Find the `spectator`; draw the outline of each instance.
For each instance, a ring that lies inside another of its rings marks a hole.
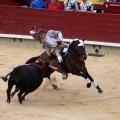
[[[78,2],[75,0],[65,0],[64,3],[64,10],[76,11],[80,11],[79,10]]]
[[[30,8],[46,8],[45,2],[42,0],[33,0],[30,6]]]
[[[53,10],[63,10],[64,9],[62,5],[58,2],[56,1],[58,0],[49,0],[52,2],[48,4],[48,9]]]
[[[93,12],[94,8],[93,3],[86,0],[82,0],[81,4],[80,5],[80,11],[84,11],[84,12],[88,11]]]

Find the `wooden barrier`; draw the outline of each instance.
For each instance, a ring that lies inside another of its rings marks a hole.
[[[59,30],[63,32],[64,38],[75,38],[86,39],[92,41],[98,41],[116,43],[120,43],[120,14],[109,14],[89,13],[82,12],[66,11],[48,10],[38,9],[24,8],[20,7],[0,6],[0,24],[1,28],[0,29],[0,33],[8,34],[29,35],[30,26],[32,25],[36,25],[38,30],[38,28],[43,28],[47,30],[52,29]]]

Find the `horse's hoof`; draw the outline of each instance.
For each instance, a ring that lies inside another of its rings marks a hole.
[[[64,80],[68,78],[68,75],[66,73],[62,73],[62,79]]]
[[[10,103],[10,100],[7,99],[7,103]]]
[[[89,88],[91,87],[91,83],[87,83],[86,87]]]
[[[98,89],[99,94],[100,93],[103,93],[102,89]]]
[[[58,86],[54,84],[52,84],[52,86],[54,89],[58,89]]]

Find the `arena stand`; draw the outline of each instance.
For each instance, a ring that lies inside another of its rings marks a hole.
[[[0,32],[2,34],[8,34],[27,35],[31,35],[29,34],[30,26],[32,25],[36,25],[37,29],[42,28],[43,28],[47,30],[52,29],[59,30],[63,32],[64,38],[75,38],[86,39],[92,41],[112,42],[113,43],[120,43],[120,14],[109,14],[89,13],[80,12],[66,11],[59,11],[49,10],[35,9],[19,7],[7,6],[1,6],[0,13],[0,27],[1,25]]]

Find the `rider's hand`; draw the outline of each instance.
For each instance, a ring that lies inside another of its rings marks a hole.
[[[30,34],[32,34],[30,35],[36,34],[36,29],[35,31],[36,27],[37,26],[31,26]]]
[[[62,41],[61,40],[57,40],[57,44],[60,45],[62,44]]]
[[[31,26],[31,30],[35,30],[36,28],[36,26]]]

